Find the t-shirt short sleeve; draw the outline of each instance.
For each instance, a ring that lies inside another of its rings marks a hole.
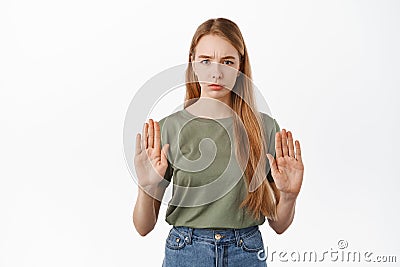
[[[173,168],[169,160],[168,161],[168,166],[164,176],[164,179],[168,181],[168,182],[172,182],[171,181],[173,174]]]

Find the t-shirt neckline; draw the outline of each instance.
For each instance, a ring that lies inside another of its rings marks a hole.
[[[195,116],[195,115],[189,112],[184,108],[181,110],[181,114],[182,114],[186,117],[191,119],[195,119],[203,122],[207,122],[209,123],[217,121],[222,122],[231,122],[233,118],[231,115],[231,117],[219,118],[214,119],[212,118],[207,118]]]

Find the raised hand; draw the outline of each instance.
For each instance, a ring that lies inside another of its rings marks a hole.
[[[300,142],[296,139],[295,144],[296,150],[294,149],[292,133],[290,131],[286,132],[283,128],[282,131],[276,133],[275,140],[276,160],[271,154],[267,154],[268,159],[271,167],[271,173],[274,179],[277,188],[281,194],[285,194],[286,197],[296,198],[300,190],[303,178],[304,168],[301,155]]]
[[[161,151],[160,144],[160,127],[158,122],[151,119],[149,119],[149,123],[145,123],[143,127],[143,139],[139,132],[136,136],[136,146],[134,160],[135,168],[138,180],[139,185],[143,187],[148,186],[155,185],[160,182],[163,178],[168,167],[167,152],[170,144],[165,144]]]

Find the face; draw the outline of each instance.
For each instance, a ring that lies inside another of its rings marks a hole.
[[[192,57],[194,71],[201,87],[201,96],[216,98],[220,98],[229,94],[235,84],[237,76],[239,75],[239,70],[240,64],[238,51],[226,40],[216,35],[204,35],[199,41],[195,49],[195,53],[194,60]],[[221,86],[212,86],[212,84],[216,84]]]

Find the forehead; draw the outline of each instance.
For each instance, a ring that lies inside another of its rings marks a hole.
[[[201,55],[217,56],[221,57],[228,56],[233,56],[237,58],[238,58],[239,54],[238,52],[233,45],[223,38],[216,35],[206,35],[201,38],[200,39],[197,45],[195,50],[196,52],[196,56]]]

